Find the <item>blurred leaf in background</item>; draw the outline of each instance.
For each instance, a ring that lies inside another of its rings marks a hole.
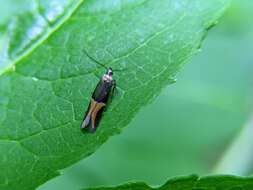
[[[202,190],[215,190],[213,189],[222,190],[233,190],[237,189],[250,190],[253,188],[253,183],[252,178],[246,178],[230,176],[216,176],[200,177],[196,175],[191,175],[189,176],[184,176],[172,178],[168,180],[165,184],[161,186],[151,187],[146,184],[147,183],[139,182],[131,182],[123,184],[118,186],[112,187],[106,187],[88,188],[82,189],[85,190],[191,190],[195,189]]]
[[[178,76],[178,82],[164,90],[154,102],[140,111],[130,125],[121,135],[113,137],[92,156],[65,170],[63,175],[41,186],[39,190],[56,189],[79,189],[83,187],[107,185],[116,185],[131,180],[145,181],[152,185],[163,184],[170,176],[183,175],[195,173],[200,175],[209,174],[226,149],[248,119],[253,105],[252,90],[253,78],[252,74],[253,66],[253,25],[252,21],[253,15],[253,2],[249,0],[234,0],[231,8],[215,29],[211,31],[204,44],[203,51],[195,57],[192,63],[188,64]]]

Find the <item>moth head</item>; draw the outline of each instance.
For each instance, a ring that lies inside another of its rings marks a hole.
[[[107,75],[112,76],[113,75],[113,71],[112,68],[109,68],[106,72]]]

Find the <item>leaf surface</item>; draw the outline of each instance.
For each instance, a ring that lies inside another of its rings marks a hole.
[[[185,0],[180,1],[174,0],[128,0],[124,1],[104,0],[75,1],[75,6],[67,7],[62,20],[53,22],[49,32],[42,30],[35,40],[28,40],[23,32],[17,34],[23,37],[9,45],[8,54],[12,61],[9,65],[9,69],[2,72],[0,79],[0,188],[13,190],[18,189],[32,189],[57,175],[59,170],[64,168],[91,154],[111,136],[120,132],[131,120],[139,109],[153,99],[160,91],[164,87],[174,81],[174,76],[180,68],[198,49],[208,29],[214,25],[228,4],[228,0],[195,0],[191,1]],[[96,133],[92,134],[81,133],[79,127],[89,102],[90,96],[101,75],[105,72],[104,68],[96,64],[86,55],[85,50],[94,58],[116,70],[114,76],[117,81],[117,93],[104,116]],[[25,25],[27,32],[33,26]],[[14,27],[13,33],[17,32]]]

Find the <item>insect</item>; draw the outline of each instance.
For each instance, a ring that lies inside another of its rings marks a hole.
[[[112,68],[108,68],[105,73],[101,78],[92,94],[88,108],[85,114],[84,118],[80,127],[85,130],[92,133],[95,132],[98,126],[102,116],[102,114],[108,102],[108,101],[112,96],[114,92],[114,90],[116,86],[116,82],[113,78],[113,72]],[[92,58],[87,54],[89,58],[98,63],[102,64]]]

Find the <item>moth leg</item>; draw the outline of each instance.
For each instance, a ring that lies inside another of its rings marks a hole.
[[[105,106],[107,104],[100,102],[102,103],[96,103],[96,106],[93,110],[91,116],[91,130],[94,132],[96,129],[95,122],[97,115],[97,114],[101,108]]]
[[[116,80],[113,80],[112,83],[112,97],[114,95],[116,87]]]
[[[91,98],[90,103],[88,110],[88,113],[87,113],[81,126],[81,128],[86,128],[89,124],[91,119],[91,115],[96,106],[96,104],[97,102],[92,99],[94,98]]]

